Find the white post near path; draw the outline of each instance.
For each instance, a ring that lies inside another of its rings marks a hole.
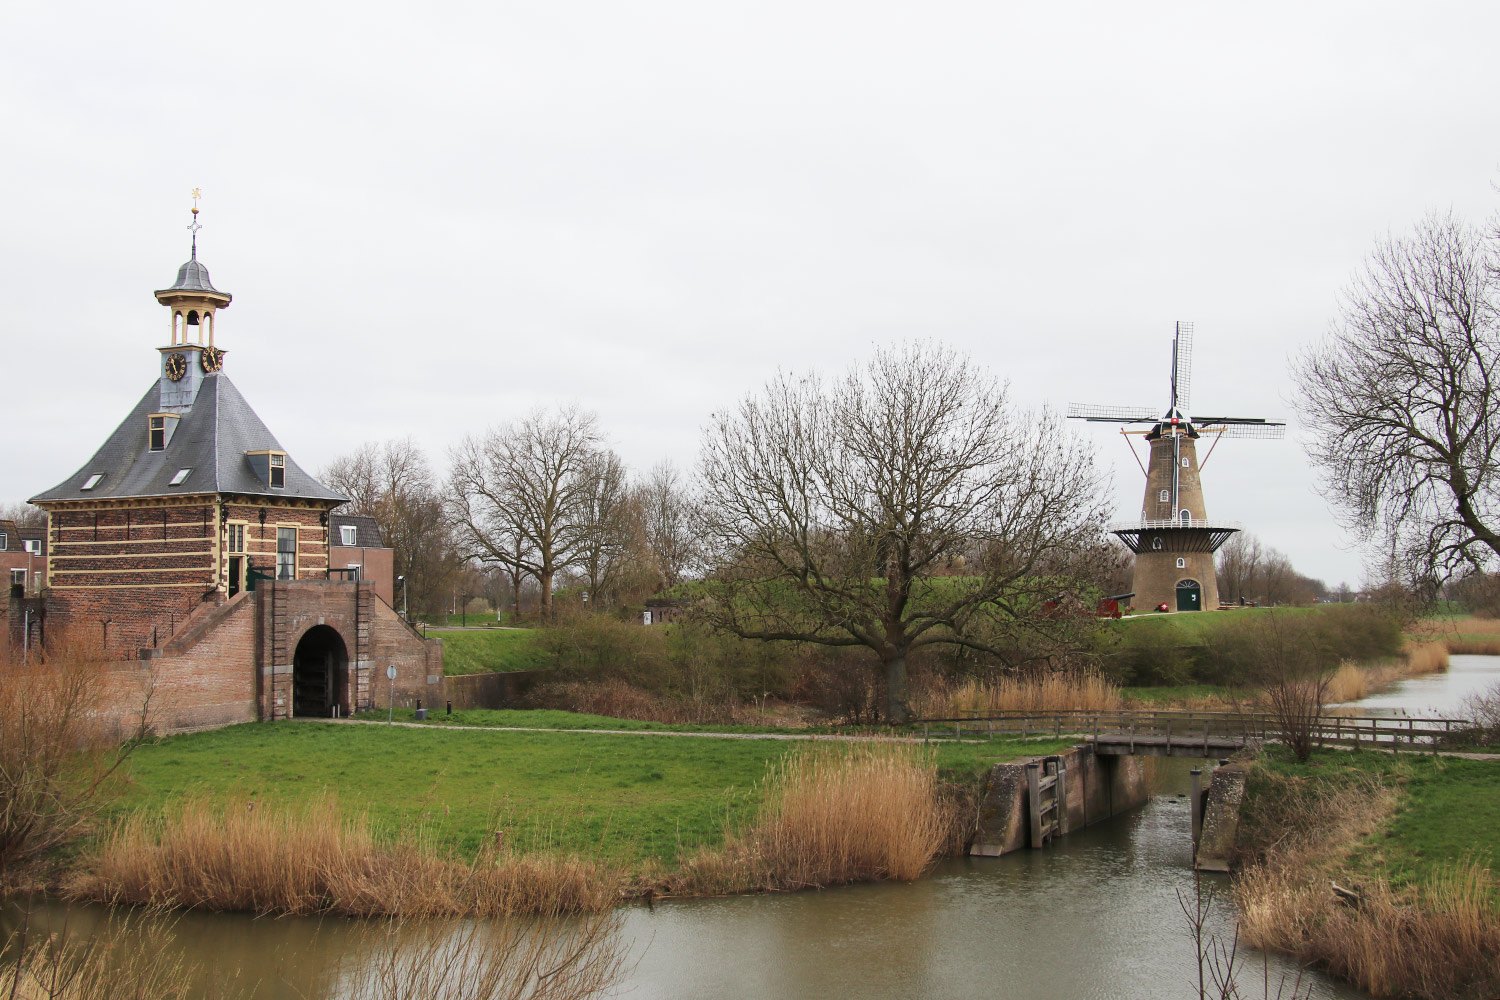
[[[394,681],[397,675],[397,670],[394,664],[389,664],[386,673],[389,683],[388,706],[388,725],[392,724],[393,710],[393,704],[394,700],[393,695]]]

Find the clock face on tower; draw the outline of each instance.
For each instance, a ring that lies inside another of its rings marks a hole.
[[[176,352],[167,357],[164,367],[165,373],[169,379],[175,382],[183,378],[187,370],[186,358],[182,352]]]
[[[210,345],[200,353],[200,364],[205,373],[211,374],[221,370],[223,363],[223,351]]]

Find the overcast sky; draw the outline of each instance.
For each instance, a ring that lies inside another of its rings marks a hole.
[[[203,188],[200,258],[234,301],[216,330],[228,373],[299,463],[314,470],[364,441],[411,435],[442,468],[456,439],[539,406],[574,400],[598,412],[612,443],[637,470],[666,457],[690,468],[708,414],[760,386],[779,367],[839,371],[878,345],[918,336],[945,340],[1008,379],[1019,402],[1063,408],[1069,401],[1165,406],[1173,321],[1196,320],[1195,409],[1292,419],[1288,359],[1328,329],[1341,290],[1376,238],[1440,209],[1481,221],[1496,210],[1500,158],[1500,4],[914,3],[551,2],[526,4],[10,4],[0,36],[0,258],[4,385],[11,421],[0,462],[0,502],[25,499],[78,469],[155,379],[169,316],[152,298],[188,256],[189,190]],[[1312,576],[1358,584],[1363,565],[1320,498],[1294,429],[1287,442],[1225,442],[1203,472],[1209,515],[1238,520]],[[1119,436],[1095,424],[1089,432],[1114,469],[1118,516],[1138,517],[1144,480]]]

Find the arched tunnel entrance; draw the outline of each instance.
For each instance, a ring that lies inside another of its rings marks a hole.
[[[339,706],[341,714],[348,712],[348,656],[345,642],[337,630],[327,625],[318,625],[308,630],[298,642],[293,659],[293,716],[329,717],[334,705]]]

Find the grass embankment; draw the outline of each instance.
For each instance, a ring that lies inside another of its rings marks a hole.
[[[540,643],[538,631],[530,629],[506,628],[430,630],[428,636],[442,639],[444,673],[450,676],[489,672],[505,672],[539,669],[552,665],[553,657]]]
[[[911,878],[931,860],[971,815],[976,779],[995,761],[1055,750],[1067,742],[1001,740],[954,745],[824,744],[779,740],[511,732],[287,723],[243,726],[173,738],[139,748],[131,763],[131,793],[118,806],[112,830],[82,851],[67,886],[78,898],[276,912],[429,915],[593,910],[613,903],[623,893],[710,893],[819,885],[872,878]]]
[[[1279,749],[1266,753],[1253,771],[1242,816],[1240,846],[1247,864],[1235,884],[1244,939],[1253,946],[1286,951],[1330,969],[1376,995],[1436,998],[1491,997],[1500,986],[1500,887],[1492,869],[1500,854],[1500,763],[1426,756],[1322,751],[1300,765]],[[1358,893],[1358,903],[1341,902],[1329,888],[1331,881]]]
[[[1435,641],[1444,644],[1449,652],[1456,655],[1500,655],[1500,620],[1460,614],[1439,616],[1422,620],[1417,637],[1427,641]]]

